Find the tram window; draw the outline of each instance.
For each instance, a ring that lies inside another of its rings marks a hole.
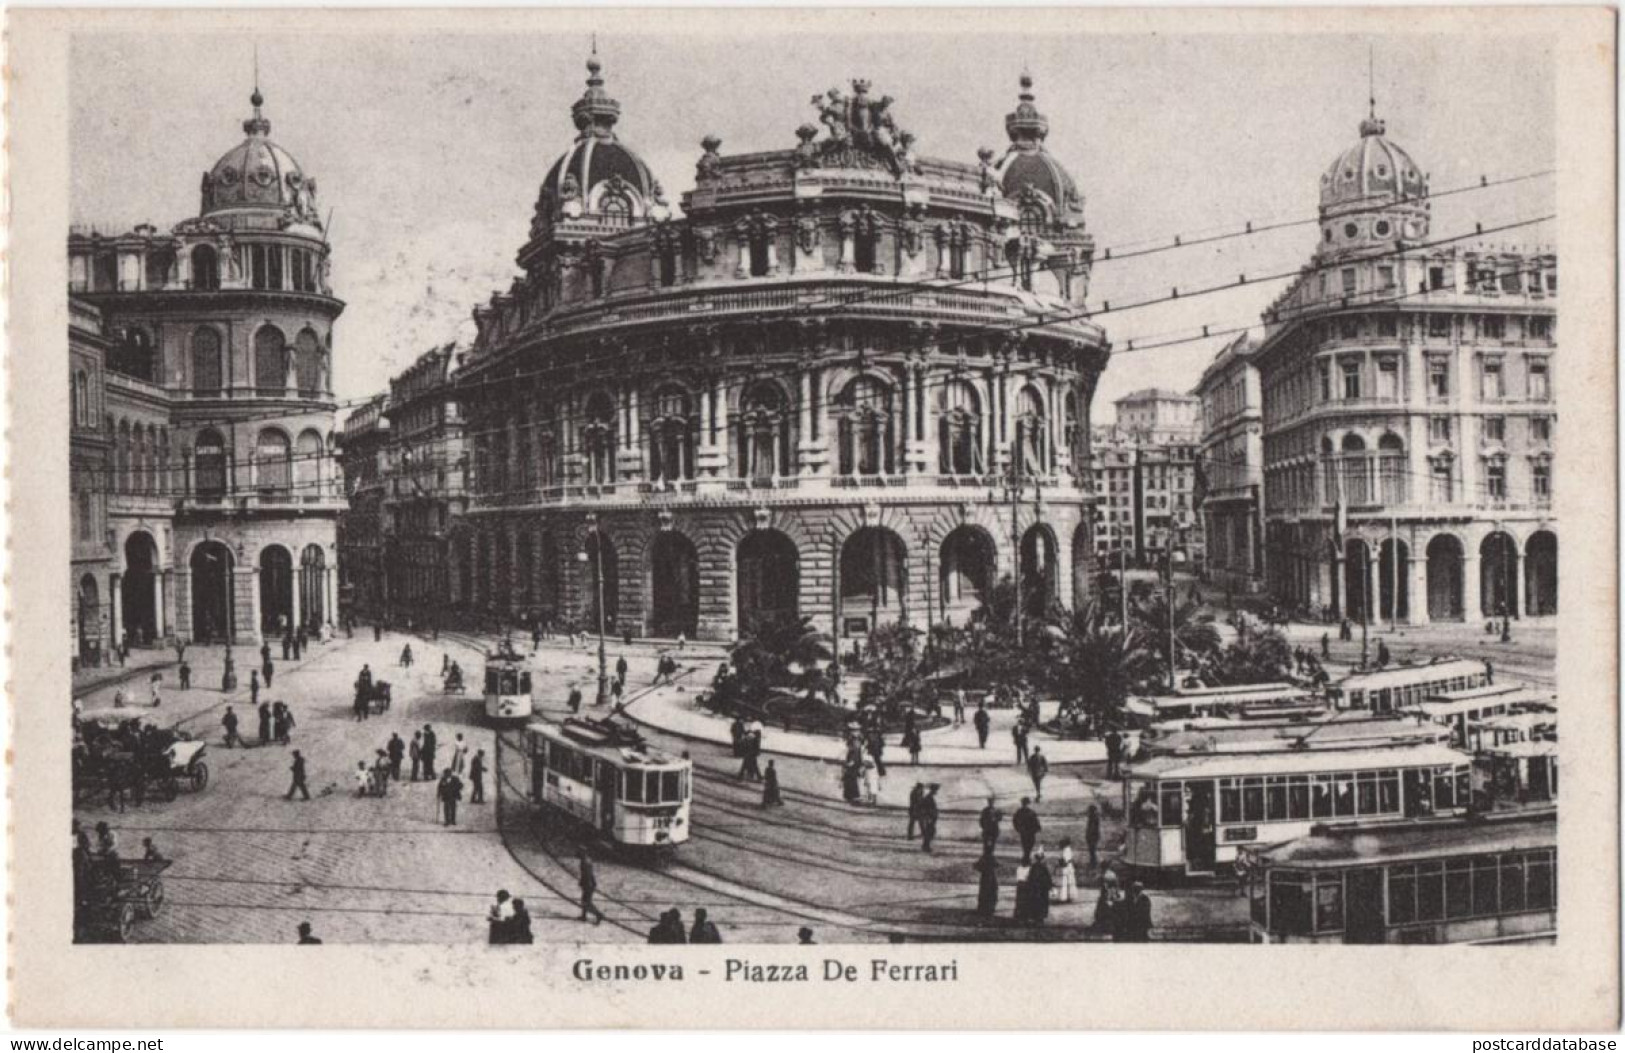
[[[489,695],[499,694],[499,682],[498,675],[496,670],[487,670],[485,680],[485,693]]]
[[[680,787],[680,773],[676,771],[661,772],[661,798],[664,803],[675,803],[681,800]]]
[[[1321,818],[1330,817],[1333,813],[1333,796],[1332,777],[1328,775],[1315,775],[1311,788],[1311,813],[1314,818]]]
[[[1400,812],[1399,774],[1397,770],[1386,770],[1379,772],[1378,787],[1378,810],[1384,814],[1396,814]]]
[[[1308,776],[1290,776],[1288,788],[1288,818],[1295,820],[1307,819],[1310,815],[1310,797]]]
[[[623,780],[624,788],[624,799],[629,802],[640,803],[644,802],[644,782],[640,772],[627,772]]]
[[[1533,853],[1528,857],[1527,870],[1527,909],[1546,909],[1555,905],[1555,888],[1553,880],[1553,856],[1549,853]]]
[[[1264,789],[1262,777],[1249,777],[1243,782],[1242,800],[1243,822],[1261,822],[1264,818]]]
[[[500,694],[507,695],[511,695],[516,693],[517,680],[513,670],[502,670],[499,675],[500,687]]]
[[[1269,821],[1281,821],[1287,819],[1288,813],[1286,777],[1280,776],[1267,778],[1266,787],[1266,814],[1265,818]]]
[[[1267,903],[1265,882],[1254,880],[1249,883],[1248,890],[1250,902],[1250,916],[1253,923],[1263,926],[1267,925],[1266,905]]]
[[[1178,782],[1163,784],[1161,791],[1161,825],[1165,827],[1177,827],[1183,824],[1183,784]]]
[[[1471,786],[1470,769],[1466,766],[1458,766],[1455,777],[1456,785],[1456,799],[1459,807],[1466,808],[1471,799]]]
[[[1472,864],[1472,910],[1475,915],[1495,915],[1499,909],[1498,880],[1498,862],[1495,856],[1473,859]]]
[[[1310,932],[1310,902],[1306,880],[1301,874],[1291,871],[1276,871],[1270,874],[1269,905],[1272,928],[1276,932],[1289,934]]]
[[[1337,816],[1351,816],[1355,814],[1355,786],[1353,773],[1345,772],[1335,775],[1335,811]]]
[[[1471,914],[1472,905],[1471,867],[1467,860],[1447,860],[1445,866],[1445,911],[1448,918],[1462,918]]]
[[[1436,809],[1441,810],[1453,809],[1455,805],[1455,784],[1452,770],[1448,768],[1440,768],[1435,770],[1435,786],[1434,801]]]
[[[1388,879],[1389,925],[1402,925],[1410,923],[1416,919],[1417,913],[1416,897],[1417,893],[1416,868],[1412,865],[1389,867]]]
[[[1525,867],[1523,858],[1519,855],[1509,854],[1500,860],[1500,884],[1501,908],[1503,913],[1513,913],[1525,910]]]
[[[1417,921],[1437,921],[1443,917],[1444,891],[1442,865],[1438,863],[1422,863],[1416,867]]]
[[[532,690],[530,672],[526,671],[521,673],[519,677],[519,693],[523,695],[530,695]]]
[[[1359,814],[1368,815],[1377,813],[1377,772],[1361,772],[1358,776],[1356,787],[1356,807]]]
[[[1235,779],[1226,779],[1219,782],[1219,822],[1224,823],[1234,823],[1242,821],[1241,791]]]
[[[1318,876],[1315,881],[1315,918],[1317,931],[1324,932],[1341,930],[1344,926],[1342,874]]]

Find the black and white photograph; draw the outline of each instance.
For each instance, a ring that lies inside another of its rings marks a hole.
[[[59,945],[370,946],[454,945],[524,963],[528,944],[570,949],[557,982],[625,980],[662,945],[759,945],[700,959],[708,981],[765,982],[797,945],[892,962],[876,982],[955,986],[978,944],[1067,947],[1104,970],[1116,945],[1224,945],[1243,968],[1291,968],[1281,945],[1386,945],[1370,965],[1472,945],[1547,954],[1570,937],[1561,897],[1559,797],[1612,792],[1566,766],[1573,737],[1616,735],[1615,684],[1570,679],[1569,626],[1614,623],[1614,565],[1573,558],[1612,504],[1579,526],[1557,499],[1612,495],[1612,335],[1568,322],[1569,271],[1613,266],[1559,243],[1564,168],[1560,35],[1528,20],[1486,31],[1327,19],[1311,31],[1157,27],[1077,32],[1009,10],[898,32],[898,19],[640,28],[635,17],[533,16],[525,29],[306,31],[287,18],[192,32],[183,16],[65,34],[63,259],[66,350],[36,348],[67,392],[60,426],[11,440],[55,449],[65,516],[45,574],[68,599],[38,643],[64,676],[27,707],[71,798],[71,925]]]

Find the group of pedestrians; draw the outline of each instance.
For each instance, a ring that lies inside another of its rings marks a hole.
[[[291,733],[296,723],[290,707],[280,701],[260,701],[257,708],[257,746],[267,746],[273,744],[287,746],[291,744]],[[221,718],[225,748],[247,747],[241,732],[241,720],[233,705],[228,704]]]
[[[488,912],[488,943],[493,944],[534,944],[531,917],[523,899],[513,898],[505,888],[496,892],[496,900]]]
[[[929,853],[933,851],[932,846],[936,836],[940,810],[936,797],[941,785],[934,783],[927,785],[917,782],[911,791],[908,803],[908,826],[907,835],[910,840],[914,839],[918,827],[923,852]]]
[[[764,726],[760,720],[753,718],[747,722],[736,715],[729,728],[734,756],[741,759],[741,766],[736,778],[747,781],[764,782],[765,776],[761,769],[759,760],[763,746]]]
[[[1024,798],[1009,823],[1019,842],[1021,853],[1015,872],[1014,920],[1026,924],[1042,924],[1047,920],[1051,904],[1075,902],[1079,885],[1077,860],[1071,838],[1063,838],[1053,859],[1038,841],[1044,826],[1030,798]],[[1004,817],[993,797],[989,797],[978,818],[982,853],[972,867],[978,879],[977,913],[986,919],[996,917],[998,910],[1000,864],[996,854]],[[1090,870],[1098,867],[1101,824],[1099,808],[1092,804],[1087,811],[1084,836]]]
[[[706,908],[695,908],[693,925],[685,932],[681,911],[674,908],[661,913],[657,922],[649,931],[647,939],[648,944],[719,944],[723,942],[717,926],[709,920]]]

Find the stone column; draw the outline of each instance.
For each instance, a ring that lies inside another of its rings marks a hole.
[[[302,622],[302,594],[306,577],[305,568],[300,564],[295,563],[293,570],[292,605],[290,627],[295,633]]]
[[[1410,583],[1408,599],[1408,614],[1407,625],[1426,625],[1430,621],[1427,592],[1427,573],[1428,561],[1425,555],[1419,556],[1412,552],[1410,559]]]
[[[1513,558],[1509,586],[1510,593],[1507,606],[1515,620],[1527,613],[1524,609],[1526,597],[1525,592],[1526,559],[1524,552],[1516,552]],[[1509,531],[1506,536],[1516,545]]]
[[[1465,553],[1462,563],[1462,583],[1463,615],[1464,621],[1470,624],[1484,616],[1481,607],[1480,559],[1476,551]]]
[[[938,447],[937,402],[934,396],[934,387],[929,366],[921,365],[922,396],[921,429],[920,439],[922,446],[925,470],[929,472],[936,461]]]
[[[750,246],[748,237],[742,236],[739,243],[738,256],[738,262],[736,272],[737,277],[742,278],[749,276],[750,272]]]
[[[769,274],[779,274],[779,264],[777,250],[777,237],[769,236],[766,240],[766,261]]]
[[[155,636],[160,640],[165,636],[167,624],[165,614],[165,593],[164,582],[169,572],[155,569],[153,576],[153,593]]]
[[[111,633],[111,645],[116,648],[122,644],[123,636],[122,613],[122,574],[112,574],[110,578],[110,597],[109,622]]]
[[[1367,620],[1374,626],[1379,622],[1381,614],[1381,574],[1380,547],[1371,546],[1366,550],[1377,554],[1367,560],[1366,587]]]

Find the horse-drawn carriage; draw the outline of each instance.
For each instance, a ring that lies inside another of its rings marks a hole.
[[[123,708],[83,714],[76,719],[73,755],[72,786],[75,805],[104,795],[111,798],[127,794],[134,803],[142,805],[149,795],[163,801],[173,801],[183,787],[198,793],[208,785],[209,777],[205,744],[182,732],[157,726],[147,715],[131,715]]]
[[[126,943],[135,922],[154,918],[164,903],[165,893],[161,876],[172,861],[161,859],[127,861],[112,858],[89,860],[75,879],[74,940],[79,943],[102,942]]]

